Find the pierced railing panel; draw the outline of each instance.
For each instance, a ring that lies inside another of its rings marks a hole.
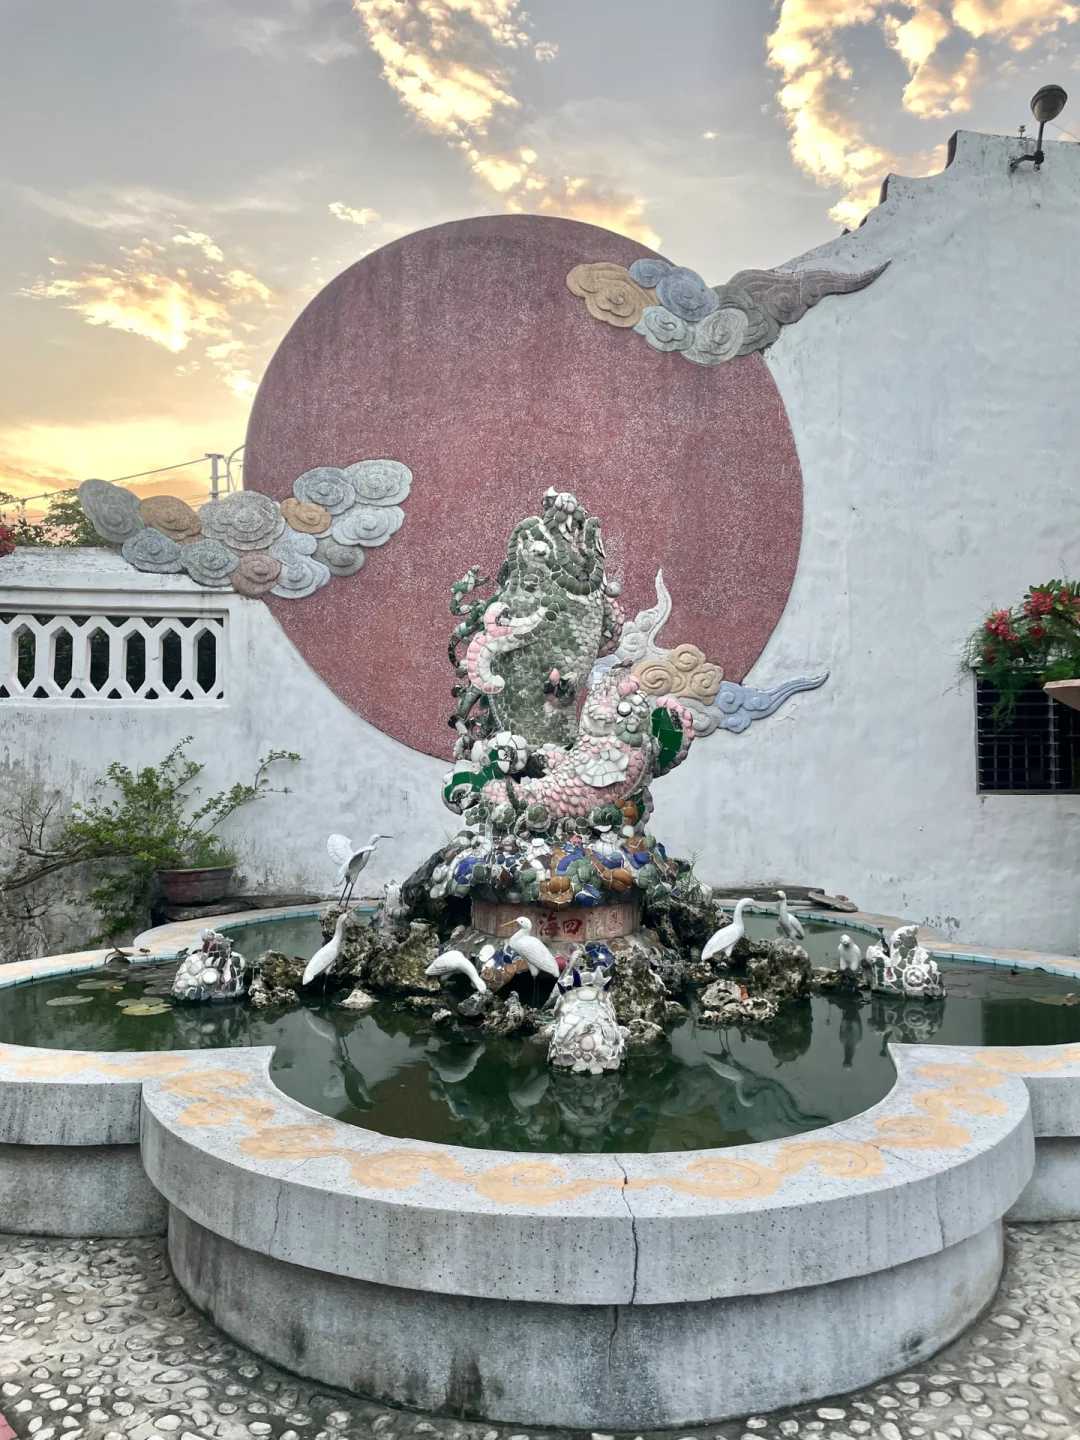
[[[181,615],[63,614],[0,610],[0,702],[45,703],[52,701],[78,701],[122,703],[219,702],[225,698],[225,615]]]

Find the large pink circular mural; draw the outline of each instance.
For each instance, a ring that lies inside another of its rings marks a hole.
[[[269,365],[254,404],[247,437],[245,486],[284,500],[303,471],[382,456],[405,462],[415,475],[402,529],[385,545],[368,551],[363,569],[300,600],[267,597],[277,619],[306,659],[342,699],[380,730],[421,751],[444,757],[451,751],[448,591],[473,562],[496,574],[513,524],[537,510],[548,485],[571,491],[602,520],[609,574],[621,576],[628,614],[655,602],[654,575],[661,566],[674,601],[663,644],[694,643],[734,681],[744,677],[783,613],[796,568],[801,534],[802,486],[796,448],[778,389],[759,354],[707,368],[653,350],[633,334],[595,321],[566,287],[567,272],[581,262],[608,260],[625,265],[652,252],[625,237],[573,221],[523,215],[458,221],[411,235],[360,260],[323,289],[296,321]]]

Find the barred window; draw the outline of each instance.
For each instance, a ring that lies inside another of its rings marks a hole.
[[[224,697],[224,649],[225,615],[181,615],[67,614],[0,611],[0,702],[107,701],[126,703],[221,701]]]
[[[1080,712],[1050,698],[1039,682],[1033,681],[1018,694],[1014,712],[1004,719],[993,714],[1001,695],[997,688],[985,680],[976,679],[977,787],[981,793],[1033,793],[1080,792]]]

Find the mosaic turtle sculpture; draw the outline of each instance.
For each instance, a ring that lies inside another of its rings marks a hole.
[[[244,957],[234,950],[228,937],[211,929],[201,931],[200,948],[182,959],[172,985],[172,994],[175,999],[197,1003],[209,1001],[229,1001],[244,998],[247,986],[247,969]]]
[[[870,988],[872,992],[930,999],[944,997],[945,987],[938,965],[925,948],[918,944],[918,926],[910,925],[896,929],[888,941],[868,946],[863,963],[871,968]]]
[[[597,1074],[619,1068],[626,1048],[626,1032],[618,1023],[612,1002],[606,992],[612,978],[610,970],[600,967],[592,970],[574,967],[565,974],[559,982],[555,1008],[555,1022],[548,1048],[548,1063],[579,1073]]]

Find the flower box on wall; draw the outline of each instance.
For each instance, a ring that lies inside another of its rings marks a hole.
[[[1046,683],[1043,688],[1050,697],[1074,709],[1080,710],[1080,678],[1051,681]]]

